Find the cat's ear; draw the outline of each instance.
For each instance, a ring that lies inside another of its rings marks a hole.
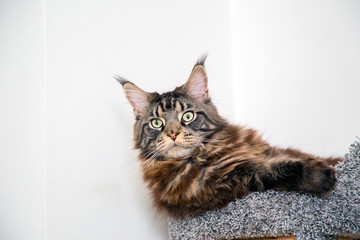
[[[195,65],[191,73],[189,78],[185,84],[184,87],[187,93],[190,97],[199,101],[202,102],[209,98],[208,89],[208,79],[206,71],[203,64],[198,64],[196,65]]]
[[[148,109],[150,105],[150,95],[149,93],[144,91],[132,83],[123,78],[117,76],[115,78],[118,82],[122,84],[125,95],[132,107],[135,114],[135,115],[140,117],[144,116]]]

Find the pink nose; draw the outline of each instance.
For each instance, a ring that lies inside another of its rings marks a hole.
[[[174,142],[176,139],[177,135],[179,135],[179,132],[175,133],[171,132],[173,133],[169,133],[168,136],[170,136],[170,137]]]

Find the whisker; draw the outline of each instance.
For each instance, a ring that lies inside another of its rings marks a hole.
[[[159,155],[156,153],[155,153],[146,161],[150,161]]]
[[[198,138],[194,138],[199,141],[209,143],[207,142],[212,143],[222,143],[227,142],[225,141],[229,139],[223,139],[219,140],[215,139],[210,139]]]
[[[225,140],[210,139],[198,139],[204,142],[225,142]]]

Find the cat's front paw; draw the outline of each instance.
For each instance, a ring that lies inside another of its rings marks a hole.
[[[304,175],[304,181],[300,189],[306,192],[317,193],[322,194],[320,193],[325,193],[335,188],[336,181],[335,170],[328,165],[324,161],[315,159],[310,159],[306,161],[306,165]]]

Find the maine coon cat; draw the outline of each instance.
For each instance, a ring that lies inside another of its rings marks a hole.
[[[256,130],[230,124],[219,115],[209,96],[208,87],[208,78],[204,67],[205,57],[197,62],[185,84],[172,91],[161,94],[155,92],[149,93],[141,89],[129,81],[119,77],[117,79],[123,86],[126,97],[130,103],[135,114],[134,138],[135,148],[140,150],[138,157],[140,161],[144,179],[152,193],[156,207],[162,212],[175,216],[187,216],[226,206],[230,201],[243,196],[250,191],[265,191],[269,189],[306,192],[320,194],[330,191],[336,184],[335,172],[331,165],[343,160],[339,158],[322,158],[290,148],[284,149],[271,146],[263,140]]]

